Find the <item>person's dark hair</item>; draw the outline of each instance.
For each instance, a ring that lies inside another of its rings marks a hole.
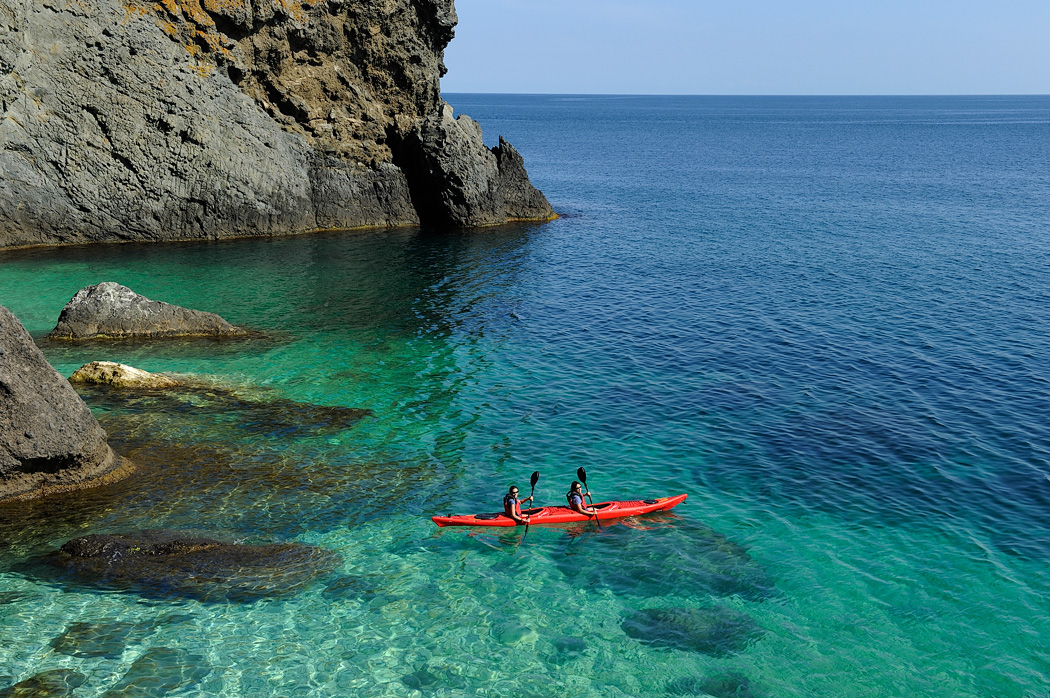
[[[570,486],[570,490],[573,490],[577,489],[580,485],[579,481],[573,480]]]
[[[511,484],[508,489],[508,492],[510,492],[510,490],[519,489],[516,485],[512,484]]]

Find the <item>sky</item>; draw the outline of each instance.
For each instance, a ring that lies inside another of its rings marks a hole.
[[[722,0],[637,0],[455,0],[460,23],[445,56],[449,74],[441,81],[444,92],[548,93],[561,94],[769,94],[773,95],[1050,94],[1050,0],[1007,0],[980,2],[965,0]]]

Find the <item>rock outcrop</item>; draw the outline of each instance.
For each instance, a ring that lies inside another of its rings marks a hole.
[[[151,300],[115,282],[104,282],[79,290],[62,310],[56,326],[47,336],[52,340],[76,340],[110,338],[148,338],[194,336],[213,336],[217,337],[246,335],[245,331],[230,324],[216,314],[188,309],[162,302]]]
[[[84,488],[116,480],[130,472],[130,465],[110,450],[106,435],[88,408],[65,379],[48,363],[27,332],[10,311],[0,306],[0,502],[12,499],[26,499],[47,494]]]
[[[386,2],[281,0],[0,0],[0,247],[103,241],[201,239],[292,233],[318,229],[418,224],[483,225],[514,219],[548,219],[554,214],[546,200],[529,182],[520,158],[505,142],[490,151],[482,145],[478,126],[468,119],[453,120],[440,94],[443,53],[458,20],[451,0],[390,0]]]
[[[69,382],[75,385],[103,385],[118,388],[128,388],[153,390],[174,388],[180,385],[178,381],[167,376],[152,373],[119,363],[106,361],[95,361],[82,366],[70,376]]]
[[[141,593],[151,596],[185,596],[207,601],[253,601],[261,598],[285,596],[297,592],[319,577],[331,572],[340,562],[339,556],[321,548],[296,543],[244,544],[222,541],[180,531],[149,530],[114,534],[94,534],[70,540],[43,561],[61,575],[69,573],[72,581]]]

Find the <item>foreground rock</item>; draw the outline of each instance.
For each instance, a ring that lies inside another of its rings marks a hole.
[[[48,335],[48,339],[76,340],[106,338],[149,338],[191,336],[233,336],[246,335],[245,331],[230,324],[216,314],[188,309],[162,302],[151,300],[115,282],[105,282],[79,290],[62,310],[57,325]]]
[[[114,454],[107,442],[107,436],[86,405],[69,384],[46,360],[26,330],[6,308],[0,307],[0,500],[23,499],[99,485],[119,479],[130,472],[130,464]]]
[[[322,575],[330,573],[340,561],[337,555],[324,549],[295,543],[248,545],[226,542],[179,531],[149,530],[145,531],[103,535],[89,535],[69,541],[44,561],[50,568],[81,583],[138,592],[150,596],[185,596],[207,601],[251,601],[294,594]]]
[[[87,0],[50,3],[0,0],[0,197],[0,247],[105,241],[198,239],[279,234],[329,228],[410,225],[431,222],[465,225],[552,217],[550,206],[529,184],[523,166],[447,128],[440,90],[444,52],[458,20],[451,0],[416,0],[307,2],[300,0]],[[423,156],[439,166],[433,171],[417,167]]]

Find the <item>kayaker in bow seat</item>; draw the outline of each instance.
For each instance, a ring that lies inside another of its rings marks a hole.
[[[571,484],[570,489],[566,496],[570,508],[575,512],[586,515],[596,515],[596,510],[590,507],[586,507],[584,503],[584,497],[590,495],[589,491],[583,492],[580,482],[574,480]]]
[[[513,520],[518,524],[526,524],[529,520],[529,516],[522,516],[521,506],[521,502],[526,501],[532,501],[534,497],[530,496],[521,500],[518,499],[519,490],[517,486],[511,485],[508,492],[504,498],[504,514]]]

